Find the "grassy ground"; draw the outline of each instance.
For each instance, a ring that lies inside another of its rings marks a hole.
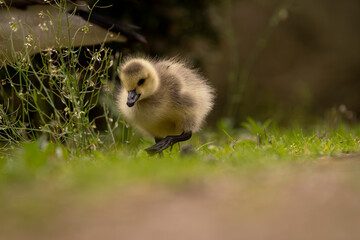
[[[147,210],[156,215],[155,209],[168,208],[167,204],[193,209],[198,207],[192,205],[192,199],[203,208],[202,203],[210,205],[203,212],[215,212],[220,215],[225,213],[215,207],[224,206],[226,214],[231,214],[231,209],[245,211],[251,221],[257,218],[263,207],[265,212],[273,207],[278,208],[283,215],[281,201],[286,201],[286,197],[272,203],[275,196],[288,191],[290,195],[300,195],[298,200],[303,198],[291,185],[315,197],[315,203],[319,204],[327,198],[320,194],[322,188],[329,188],[350,199],[360,199],[359,158],[356,153],[360,151],[360,128],[356,126],[341,126],[331,130],[302,132],[301,128],[281,131],[249,120],[243,129],[238,131],[227,129],[223,125],[218,132],[204,132],[194,137],[191,141],[193,148],[183,143],[179,152],[179,145],[165,152],[163,156],[150,157],[142,150],[151,143],[135,138],[132,142],[107,149],[94,150],[77,156],[63,146],[50,143],[44,140],[25,144],[2,153],[0,169],[0,225],[7,238],[20,239],[25,236],[29,239],[61,239],[61,231],[54,226],[65,224],[70,238],[76,230],[66,224],[70,220],[79,219],[74,224],[80,224],[84,229],[101,223],[95,221],[88,224],[85,215],[96,212],[102,220],[113,217],[112,209],[116,212],[115,216],[127,218],[127,214],[139,217],[144,221],[140,208],[144,204]],[[221,199],[219,205],[208,198],[221,198],[217,193],[226,198],[230,196],[232,204],[237,201],[233,196],[252,196],[245,210],[236,205],[228,207]],[[338,213],[346,220],[351,220],[352,205],[343,208],[350,213]],[[234,227],[232,218],[238,216],[228,216],[224,219],[229,222],[223,231],[227,232]],[[75,238],[80,239],[94,239],[85,231]],[[352,159],[349,164],[336,166],[345,159]],[[342,204],[342,200],[334,195],[337,206]],[[112,230],[107,227],[100,231],[113,234]],[[351,237],[354,230],[350,227],[347,237]],[[168,213],[164,213],[163,219],[158,221],[167,221]],[[329,171],[321,167],[325,164],[331,166]],[[129,213],[123,213],[128,207],[133,210]],[[324,217],[334,217],[329,211]],[[247,222],[243,215],[241,222]],[[310,183],[315,176],[314,185]],[[285,203],[284,207],[293,209]],[[187,202],[190,206],[181,206]],[[299,216],[305,219],[307,214]],[[187,229],[195,233],[196,229]],[[21,231],[14,231],[20,227]],[[250,204],[253,200],[255,205]]]
[[[0,140],[3,144],[0,153],[0,239],[207,239],[356,239],[360,234],[358,229],[360,202],[360,125],[338,125],[340,113],[334,112],[331,127],[326,124],[304,130],[298,126],[282,130],[269,122],[261,124],[249,119],[241,129],[232,129],[228,121],[220,121],[217,130],[203,132],[195,135],[189,142],[174,146],[172,150],[166,150],[162,156],[149,157],[143,149],[153,144],[134,135],[114,109],[116,82],[116,69],[122,56],[102,46],[98,49],[81,47],[59,46],[42,51],[37,60],[27,54],[27,47],[38,47],[30,34],[23,50],[13,54],[14,60],[6,62],[0,72]],[[45,13],[46,21],[57,21]],[[23,29],[21,21],[16,28]]]

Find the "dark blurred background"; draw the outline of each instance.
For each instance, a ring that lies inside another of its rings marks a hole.
[[[115,46],[126,54],[141,51],[154,56],[170,56],[179,55],[188,59],[206,75],[217,90],[216,106],[210,117],[210,122],[226,116],[238,124],[248,116],[261,120],[270,118],[280,122],[294,121],[305,122],[327,117],[334,110],[344,113],[348,121],[355,121],[360,112],[360,1],[356,0],[337,1],[333,0],[293,0],[237,0],[195,1],[173,0],[143,1],[129,0],[127,1],[100,1],[98,5],[113,4],[111,8],[97,9],[121,20],[140,26],[140,31],[148,40],[148,46],[134,45],[124,50],[121,44]]]

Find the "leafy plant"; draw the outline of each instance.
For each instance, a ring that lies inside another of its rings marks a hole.
[[[33,141],[43,136],[55,143],[61,144],[73,152],[81,152],[95,150],[106,141],[107,145],[115,145],[115,132],[119,125],[123,125],[118,115],[113,111],[114,100],[111,94],[114,88],[114,82],[108,80],[110,75],[114,70],[120,57],[114,58],[111,49],[101,46],[96,49],[91,49],[82,47],[76,48],[72,46],[70,41],[66,48],[59,44],[57,48],[42,49],[36,60],[29,53],[30,48],[39,47],[33,42],[33,37],[28,35],[23,50],[11,53],[13,59],[1,68],[0,102],[0,141],[6,146],[23,142]],[[59,1],[58,5],[59,11],[68,17],[64,7],[65,1]],[[42,12],[42,17],[46,17],[53,21],[60,21],[48,13]],[[105,122],[104,126],[99,127],[95,122],[101,118]],[[102,107],[102,114],[91,117],[96,107],[98,112]],[[19,21],[16,29],[25,27]],[[43,31],[55,26],[49,24]],[[80,54],[84,55],[80,62],[79,58]],[[11,59],[8,55],[3,59]],[[77,31],[87,31],[82,28]],[[123,134],[122,142],[126,140]]]
[[[253,118],[248,117],[247,120],[247,122],[244,122],[240,125],[242,126],[248,130],[251,133],[256,136],[257,136],[259,143],[260,144],[266,140],[268,140],[267,128],[269,127],[272,121],[273,120],[268,120],[263,123],[257,122],[252,119]]]

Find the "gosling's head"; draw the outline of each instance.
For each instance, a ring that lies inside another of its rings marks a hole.
[[[123,86],[128,92],[127,105],[130,107],[134,106],[135,103],[152,95],[153,95],[159,86],[159,78],[157,73],[155,69],[152,64],[148,61],[143,59],[133,59],[128,61],[119,69],[119,73]]]

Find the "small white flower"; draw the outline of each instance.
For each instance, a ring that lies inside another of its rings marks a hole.
[[[81,115],[85,114],[84,111],[78,111],[74,112],[74,117],[80,119],[81,117]]]
[[[55,75],[57,74],[59,69],[54,65],[52,64],[49,65],[49,70],[50,74]]]
[[[92,60],[101,61],[101,53],[99,52],[95,52],[92,57]]]
[[[15,32],[18,30],[18,22],[16,22],[16,20],[13,16],[11,20],[13,20],[9,22],[10,27],[14,33]]]
[[[47,48],[44,50],[46,53],[46,55],[51,55],[53,53],[57,53],[57,50],[53,48]]]
[[[211,144],[206,147],[210,150],[217,150],[218,149],[217,146],[216,146],[212,144]]]
[[[38,14],[40,18],[44,18],[44,11],[42,9]]]
[[[48,31],[48,28],[46,22],[42,23],[39,23],[38,25],[42,31]]]
[[[82,27],[81,30],[82,31],[85,33],[87,33],[89,31],[89,27],[86,25]]]
[[[33,40],[33,36],[31,35],[27,35],[26,38],[27,42],[32,42]]]
[[[32,46],[31,44],[33,41],[33,36],[32,35],[28,35],[24,38],[26,38],[26,43],[24,44],[26,48],[28,48]]]

